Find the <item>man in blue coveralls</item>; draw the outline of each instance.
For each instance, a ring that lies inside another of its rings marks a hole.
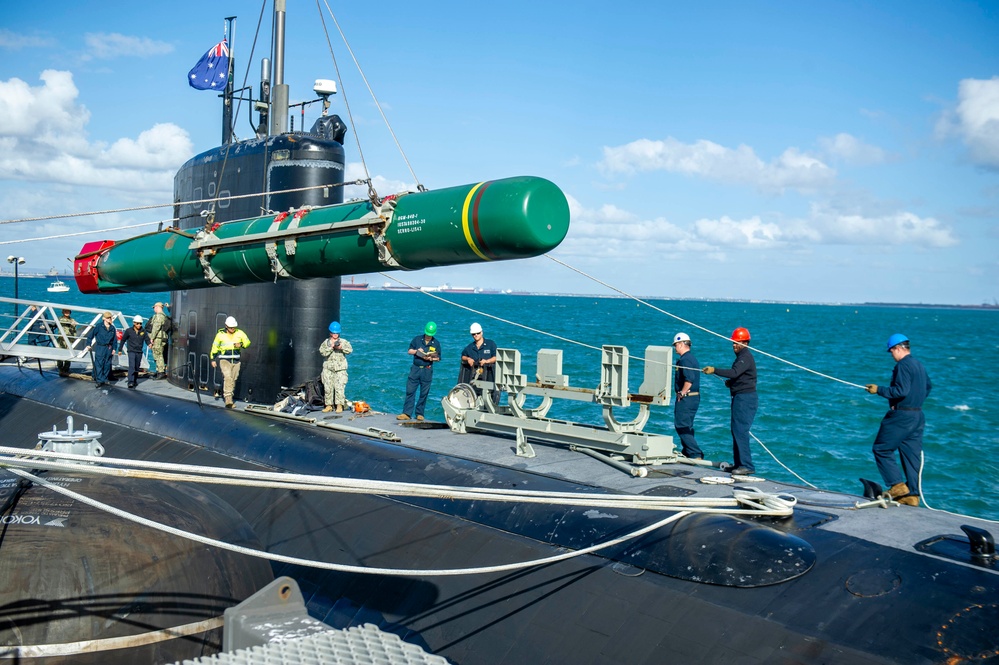
[[[711,366],[705,366],[704,374],[713,374],[726,379],[725,385],[729,388],[731,396],[731,429],[734,463],[729,472],[733,475],[749,475],[755,472],[755,467],[752,462],[749,440],[750,431],[758,408],[757,381],[757,371],[755,359],[749,349],[750,334],[747,328],[739,327],[734,330],[731,338],[736,359],[730,369],[717,369]]]
[[[889,486],[888,495],[900,503],[913,506],[919,506],[919,475],[922,453],[922,437],[925,425],[925,417],[921,408],[931,389],[931,382],[921,362],[911,355],[909,339],[904,335],[897,333],[890,336],[886,348],[896,362],[889,387],[867,384],[867,392],[888,398],[889,410],[883,418],[873,446],[875,460],[885,484]],[[896,462],[894,454],[898,450],[902,464],[902,472]]]
[[[424,412],[433,376],[433,363],[441,361],[441,343],[434,337],[438,327],[432,320],[425,325],[424,333],[412,339],[407,353],[413,356],[413,361],[407,381],[406,395],[404,403],[403,413],[396,417],[400,420],[408,420],[414,412],[417,420],[424,421]],[[420,392],[417,400],[417,391]]]
[[[675,397],[674,416],[674,427],[681,442],[683,455],[689,459],[703,459],[704,456],[695,439],[694,418],[699,406],[699,389],[700,369],[699,364],[691,350],[691,339],[686,333],[677,333],[673,340],[673,347],[678,356],[674,378]]]

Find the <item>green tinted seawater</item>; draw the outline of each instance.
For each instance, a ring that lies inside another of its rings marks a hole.
[[[752,432],[780,461],[809,482],[821,487],[860,493],[859,476],[881,481],[869,450],[887,403],[860,388],[822,377],[765,356],[762,351],[852,384],[889,383],[893,363],[884,342],[895,331],[911,338],[914,355],[924,363],[935,387],[926,405],[924,494],[930,506],[999,520],[999,415],[990,372],[999,366],[999,343],[989,332],[999,321],[999,311],[657,300],[652,305],[726,337],[739,325],[751,330],[759,372],[760,407]],[[450,303],[421,294],[377,291],[343,292],[340,322],[355,351],[350,358],[348,398],[365,400],[375,409],[392,413],[401,411],[409,363],[408,344],[429,319],[436,321],[445,357],[435,370],[427,417],[442,419],[440,400],[456,382],[460,350],[471,340],[467,326],[477,320],[498,346],[521,350],[523,374],[534,381],[538,348],[563,349],[563,370],[573,387],[595,388],[600,380],[600,351],[583,346],[624,345],[631,355],[629,388],[636,392],[642,381],[644,349],[649,345],[668,345],[675,332],[688,332],[701,365],[731,366],[731,343],[628,299],[591,297],[439,294]],[[719,378],[704,375],[696,424],[698,441],[710,459],[731,461],[728,392]],[[152,303],[165,298],[163,294],[82,295],[77,292],[47,294],[48,279],[21,279],[20,297],[99,307],[112,307],[149,317]],[[599,406],[557,401],[549,416],[603,424]],[[799,482],[754,441],[753,456],[759,474],[782,481]],[[646,430],[672,434],[672,407],[656,408]],[[12,297],[12,278],[3,278],[0,294]],[[637,408],[615,413],[619,420],[631,420]]]

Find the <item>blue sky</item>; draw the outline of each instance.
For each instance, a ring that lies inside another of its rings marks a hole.
[[[435,188],[523,174],[547,177],[569,197],[573,225],[554,256],[625,291],[646,296],[857,302],[870,301],[979,304],[999,296],[999,4],[966,2],[548,3],[512,1],[501,4],[444,2],[417,5],[393,1],[330,5],[416,173],[408,170],[327,14],[341,79],[333,109],[347,120],[348,178],[360,173],[357,139],[382,195],[422,185]],[[223,16],[239,16],[234,50],[239,84],[249,70],[254,89],[269,34],[248,63],[261,5],[247,2],[72,3],[39,0],[5,5],[0,25],[0,220],[170,202],[173,172],[188,158],[219,143],[219,99],[188,87],[185,73],[222,36]],[[605,288],[543,257],[529,260],[404,274],[409,283],[605,294]],[[337,78],[314,3],[289,0],[288,80],[293,102],[309,98],[315,78]],[[0,226],[0,242],[125,226],[170,218],[166,209]],[[28,269],[62,268],[89,239],[128,237],[130,230],[78,237],[0,245],[0,253],[26,256]],[[239,137],[251,135],[246,113],[236,122]]]

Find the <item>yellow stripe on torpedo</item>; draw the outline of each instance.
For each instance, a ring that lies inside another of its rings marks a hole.
[[[471,188],[466,197],[463,205],[462,214],[462,226],[465,238],[468,245],[476,255],[485,261],[491,260],[481,252],[475,244],[470,227],[468,214],[470,205],[476,191],[485,183],[481,182]]]

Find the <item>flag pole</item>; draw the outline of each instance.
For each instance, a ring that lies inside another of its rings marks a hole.
[[[233,87],[235,24],[236,16],[224,18],[225,24],[224,29],[225,37],[229,50],[228,69],[223,97],[222,140],[222,145],[227,145],[232,141],[233,131]]]

